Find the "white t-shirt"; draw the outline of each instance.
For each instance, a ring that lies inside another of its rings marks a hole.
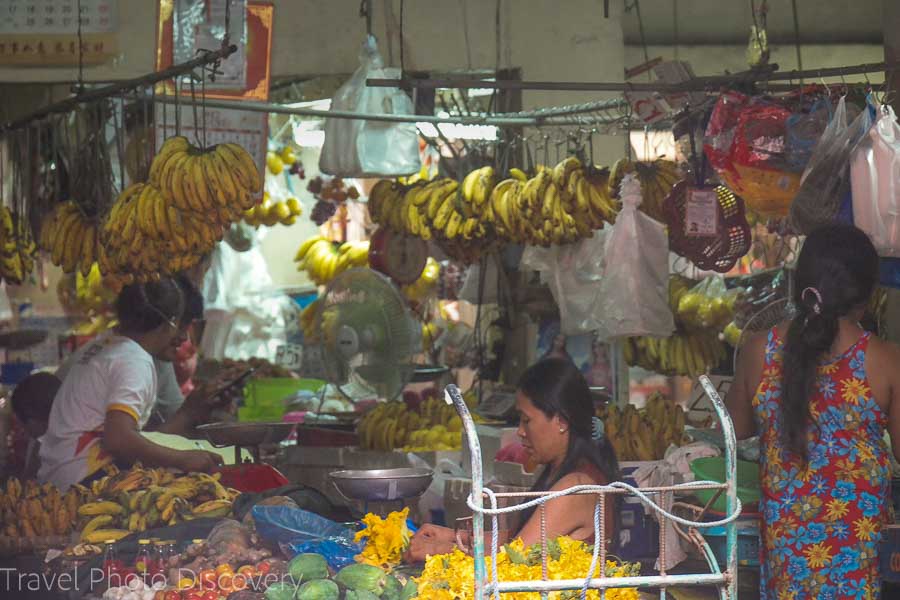
[[[133,417],[139,429],[143,428],[151,413],[157,391],[157,375],[152,356],[137,343],[129,338],[114,334],[100,337],[81,348],[70,361],[50,413],[48,430],[41,440],[39,481],[52,483],[64,490],[113,462],[113,458],[101,448],[102,433],[107,411],[121,411]]]

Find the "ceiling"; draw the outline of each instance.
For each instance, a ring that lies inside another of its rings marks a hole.
[[[644,37],[647,45],[669,45],[675,42],[675,14],[677,9],[678,44],[747,44],[751,23],[750,0],[624,0],[627,9],[622,21],[626,44],[641,44],[637,7],[643,20]],[[882,0],[796,0],[801,44],[853,43],[882,43]],[[769,41],[775,44],[793,43],[795,39],[791,0],[769,0],[767,21]],[[757,8],[763,0],[754,0]]]

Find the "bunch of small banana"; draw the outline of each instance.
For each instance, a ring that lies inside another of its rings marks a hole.
[[[52,263],[61,267],[64,273],[72,273],[76,270],[86,276],[99,255],[98,227],[94,219],[88,217],[74,200],[70,199],[58,205],[54,209],[42,222],[39,237],[39,247],[49,253]]]
[[[511,170],[511,177],[499,183],[492,192],[489,204],[488,219],[494,223],[499,235],[509,241],[524,244],[546,246],[572,243],[580,239],[592,236],[592,232],[614,222],[619,209],[618,205],[607,193],[608,170],[601,168],[584,166],[577,157],[568,157],[551,169],[539,165],[535,177],[528,180],[520,170]]]
[[[0,274],[7,283],[18,285],[23,283],[25,279],[33,270],[36,248],[30,226],[25,218],[14,214],[4,205],[0,210]]]
[[[627,364],[663,374],[696,377],[719,365],[727,356],[727,351],[719,340],[717,331],[708,330],[688,333],[676,333],[667,338],[639,337],[627,338],[623,346],[624,357]]]
[[[342,243],[339,247],[335,248],[334,244],[322,236],[317,235],[307,239],[302,243],[294,257],[298,271],[306,271],[310,279],[317,285],[325,285],[339,274],[351,268],[368,266],[369,241],[351,241]]]
[[[220,474],[193,473],[180,476],[166,469],[146,469],[136,466],[131,469],[93,482],[90,489],[84,488],[92,496],[92,500],[77,507],[77,528],[80,532],[80,541],[86,543],[101,543],[109,539],[118,539],[131,533],[159,526],[170,525],[202,517],[222,517],[231,513],[232,501],[240,494],[237,490],[225,488],[219,481]]]
[[[74,529],[78,507],[84,502],[93,498],[88,490],[71,488],[64,495],[52,484],[37,485],[33,480],[26,481],[24,486],[16,477],[8,478],[4,487],[0,487],[0,536],[34,538],[41,537],[67,535]]]
[[[684,441],[685,411],[655,391],[649,397],[644,409],[640,411],[630,404],[623,409],[613,406],[599,410],[598,415],[604,422],[604,434],[613,447],[618,461],[650,461],[663,459],[665,452],[671,445],[680,446]]]
[[[204,150],[194,147],[183,137],[178,136],[167,139],[151,163],[148,181],[133,184],[122,191],[103,220],[99,232],[99,247],[88,257],[86,244],[81,269],[89,269],[95,256],[102,273],[121,274],[125,283],[158,278],[160,273],[174,273],[193,266],[220,241],[231,224],[244,218],[244,211],[256,205],[255,197],[262,185],[260,174],[250,155],[238,145],[226,143]]]
[[[416,450],[439,450],[458,449],[461,444],[462,423],[454,408],[434,397],[428,397],[415,410],[411,410],[404,401],[395,401],[379,404],[362,418],[357,427],[360,448],[370,450],[389,451],[406,446],[415,441]]]
[[[673,186],[683,178],[674,162],[663,159],[659,159],[649,162],[638,162],[623,158],[616,162],[611,170],[608,182],[608,193],[613,197],[618,197],[620,184],[626,174],[635,173],[641,184],[642,201],[639,208],[648,215],[661,222],[666,222],[663,205]]]
[[[148,183],[159,189],[164,200],[185,212],[192,212],[225,225],[240,220],[243,212],[256,204],[255,195],[261,191],[263,182],[258,169],[249,153],[237,144],[224,143],[205,150],[194,147],[181,135],[166,140],[151,164]]]
[[[87,275],[83,275],[79,270],[75,276],[75,294],[74,299],[85,314],[93,314],[108,313],[112,311],[112,305],[119,290],[114,287],[115,281],[111,281],[109,277],[104,278],[101,274],[98,263],[93,263]]]
[[[433,258],[428,256],[425,267],[417,280],[410,284],[402,287],[403,294],[410,300],[414,302],[421,302],[432,296],[437,286],[440,275],[441,268],[439,263]]]
[[[300,326],[304,336],[304,344],[315,344],[319,342],[319,336],[316,327],[316,316],[319,305],[318,299],[308,305],[301,311],[300,318]]]
[[[373,221],[397,231],[408,233],[425,239],[437,241],[448,255],[457,260],[467,263],[475,262],[484,252],[500,244],[486,211],[494,180],[493,167],[484,167],[468,174],[461,185],[453,179],[439,178],[428,180],[421,179],[407,186],[391,180],[380,180],[369,193],[368,209]]]
[[[244,221],[257,229],[260,225],[271,227],[279,223],[286,226],[293,225],[302,213],[302,208],[298,199],[294,197],[290,197],[283,201],[272,202],[268,193],[264,192],[263,202],[244,211]]]

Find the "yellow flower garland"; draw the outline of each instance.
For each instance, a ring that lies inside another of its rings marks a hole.
[[[418,587],[418,598],[422,600],[474,600],[474,559],[457,549],[450,553],[428,557],[421,577],[416,580]],[[592,548],[581,542],[568,537],[562,537],[555,539],[556,549],[547,556],[548,576],[549,580],[577,579],[584,578],[590,567],[592,559]],[[519,581],[540,580],[542,571],[540,559],[534,560],[535,552],[539,553],[539,548],[526,548],[518,538],[499,551],[497,556],[498,576],[500,581]],[[605,574],[609,577],[621,577],[638,575],[639,564],[618,563],[607,560]],[[638,600],[637,588],[607,589],[606,596],[607,600]],[[503,593],[504,600],[538,600],[541,596],[536,592]],[[577,596],[577,591],[552,592],[549,596],[551,600],[560,600]],[[596,600],[600,598],[599,590],[588,590],[587,598]],[[486,557],[487,573],[491,572],[490,557]],[[599,576],[601,571],[598,565],[594,575]],[[527,555],[530,559],[522,561]]]

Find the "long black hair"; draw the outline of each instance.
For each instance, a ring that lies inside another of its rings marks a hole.
[[[181,323],[185,310],[185,296],[181,287],[173,278],[163,278],[158,281],[152,282],[131,284],[123,287],[115,301],[115,308],[121,330],[126,333],[139,334],[150,332],[166,322]]]
[[[611,481],[619,480],[618,462],[613,447],[605,436],[596,440],[592,438],[594,410],[593,401],[587,381],[571,360],[563,358],[546,358],[532,365],[521,376],[517,387],[531,401],[533,405],[549,418],[559,416],[569,424],[569,442],[566,455],[557,472],[553,473],[550,465],[544,469],[533,487],[533,491],[547,491],[563,477],[576,470],[585,461],[595,466]]]
[[[837,336],[839,319],[866,304],[874,291],[879,269],[877,252],[867,235],[858,228],[847,225],[830,225],[815,230],[805,240],[795,267],[794,302],[798,310],[788,328],[784,349],[781,416],[782,440],[787,448],[805,459],[807,455],[807,431],[810,421],[809,398],[815,384],[817,369],[820,360],[828,355]]]

